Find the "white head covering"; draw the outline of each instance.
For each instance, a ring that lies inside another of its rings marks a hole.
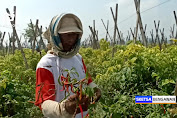
[[[82,33],[82,31],[79,27],[79,26],[77,22],[71,15],[71,17],[67,16],[69,17],[63,17],[60,22],[61,24],[58,31],[59,34],[73,32]]]
[[[63,15],[53,17],[53,19],[52,19],[48,29],[47,30],[44,34],[44,37],[50,42],[52,46],[52,50],[49,50],[49,52],[51,52],[61,57],[65,58],[69,58],[75,55],[78,51],[80,47],[80,43],[83,32],[82,24],[80,20],[76,15],[69,13],[67,14],[61,14]],[[59,32],[60,34],[64,33],[68,33],[69,32],[75,32],[79,33],[79,36],[76,44],[72,50],[68,52],[64,52],[63,47],[59,36]]]

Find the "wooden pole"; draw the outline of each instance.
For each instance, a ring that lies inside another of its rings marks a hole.
[[[174,31],[175,23],[172,28],[171,26],[170,29],[170,33],[171,31],[170,38],[174,38]]]
[[[107,24],[106,31],[108,31],[109,26],[109,20],[107,20]],[[108,32],[106,34],[106,41],[108,41],[107,35],[111,36],[108,34]]]
[[[94,47],[93,41],[93,37],[94,36],[90,35],[89,34],[90,44],[92,47],[93,48],[94,48],[93,45]]]
[[[177,39],[177,19],[176,12],[174,10],[174,15],[176,23],[176,34],[175,39]]]
[[[146,39],[145,37],[145,42],[147,48],[148,45],[148,36],[146,37],[146,33],[147,24],[145,24],[144,31],[144,32]]]
[[[156,33],[156,42],[158,40],[160,50],[161,52],[162,47],[161,46],[161,42],[159,38],[158,32],[160,23],[160,21],[158,21],[158,25],[156,25],[155,19],[154,22]]]
[[[116,4],[115,15],[114,14],[112,8],[113,7],[110,7],[113,18],[114,22],[114,31],[113,40],[113,44],[112,57],[114,57],[114,54],[115,50],[114,46],[116,42],[116,31],[117,31],[120,42],[121,42],[121,39],[119,31],[117,24],[118,8],[118,4]]]
[[[95,20],[93,20],[93,29],[90,25],[89,28],[92,34],[93,40],[92,45],[93,43],[93,49],[98,49],[99,48],[98,41],[98,31],[95,30]]]
[[[94,49],[98,49],[96,43],[96,36],[95,38],[96,34],[96,31],[95,33],[93,29],[90,25],[89,27],[92,34],[93,42],[92,40],[93,48]]]
[[[138,38],[140,43],[143,43],[141,39],[142,35],[141,37],[141,34],[138,34]]]
[[[7,7],[6,11],[8,14],[8,16],[10,20],[12,27],[15,27],[15,18],[10,17],[12,16],[11,15],[9,9]],[[12,52],[14,55],[15,49],[15,33],[13,29],[13,33],[12,44]],[[14,6],[14,13],[13,11],[14,17],[15,17],[15,13],[16,14],[15,11],[16,13],[16,6]]]
[[[112,9],[112,7],[110,7],[113,18],[114,22],[114,36],[113,34],[114,39],[113,37],[114,42],[113,43],[115,44],[116,35],[116,31],[117,31],[119,39],[121,42],[121,38],[119,30],[117,24],[117,20],[118,16],[117,18],[118,14],[118,4],[116,4],[116,11],[115,16]]]
[[[43,48],[46,49],[47,48],[43,40],[42,35],[42,27],[41,25],[40,30],[37,24],[38,32],[39,30],[40,42],[39,40],[40,48],[42,44],[43,46]]]
[[[130,39],[130,34],[128,30],[128,34],[126,38],[126,41],[129,41]]]
[[[36,43],[34,43],[38,40],[36,38],[37,36],[37,31],[38,19],[36,21],[35,30],[33,24],[31,18],[30,21],[33,33],[34,37],[33,38],[33,42],[32,53],[34,54],[35,47]]]
[[[106,27],[104,22],[102,18],[101,20],[102,22],[106,31],[106,42],[107,40],[107,34],[112,42],[112,39],[109,33],[108,28],[109,20],[107,23],[107,27]]]
[[[164,32],[164,28],[161,30],[160,28],[161,40],[161,46],[164,42],[165,47],[166,47],[165,40]]]
[[[134,38],[134,43],[136,43],[138,31],[139,18],[139,15],[137,15],[136,26],[136,30]],[[136,9],[139,11],[140,11],[140,3],[138,2],[139,3],[135,4]],[[137,2],[137,1],[136,0],[136,2]]]
[[[2,32],[0,32],[1,34],[0,38],[1,44],[0,45],[2,48],[3,50],[3,43],[6,32],[5,31],[2,35]]]
[[[26,68],[27,69],[28,69],[27,58],[26,60],[25,54],[22,47],[21,46],[19,38],[17,34],[15,24],[14,25],[15,21],[14,23],[15,19],[15,17],[13,21],[12,18],[10,14],[10,12],[8,8],[6,8],[6,10],[9,15],[10,21],[13,31],[13,33],[17,40],[18,45],[21,51],[22,56],[23,56]],[[14,9],[16,15],[16,6],[14,6]]]
[[[140,0],[136,1],[138,0],[134,0],[136,9],[137,16],[138,14],[137,18],[139,18],[138,21],[140,28],[142,38],[143,42],[143,44],[147,47],[146,41],[146,37],[143,29],[143,25],[140,13]]]
[[[8,31],[9,41],[8,53],[9,55],[11,48],[12,38],[9,32]]]
[[[154,37],[153,30],[152,28],[152,33],[150,30],[151,38],[152,42],[151,43],[152,46],[155,46]]]
[[[133,38],[133,41],[135,39],[135,35],[134,34],[135,32],[133,32],[133,30],[130,28],[131,33]],[[135,30],[134,31],[135,31]]]

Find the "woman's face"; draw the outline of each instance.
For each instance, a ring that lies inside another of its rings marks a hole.
[[[70,32],[72,33],[65,33],[59,34],[60,36],[60,38],[64,51],[66,51],[66,52],[71,50],[75,45],[78,39],[79,34],[74,32]]]

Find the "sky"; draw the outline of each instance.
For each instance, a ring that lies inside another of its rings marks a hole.
[[[136,11],[135,7],[134,0],[75,0],[74,1],[70,0],[0,0],[0,32],[6,32],[5,40],[8,40],[7,32],[12,32],[10,21],[6,12],[6,8],[10,8],[9,9],[12,15],[13,11],[13,6],[16,6],[16,26],[17,32],[19,36],[23,33],[25,28],[27,28],[27,24],[30,23],[30,18],[35,25],[36,19],[39,19],[39,25],[42,25],[44,29],[49,26],[49,24],[53,16],[63,13],[73,13],[78,16],[81,20],[83,25],[84,32],[83,34],[82,41],[89,37],[90,32],[89,26],[93,26],[93,20],[95,20],[96,25],[96,29],[98,32],[99,39],[106,37],[106,31],[101,21],[102,18],[105,23],[109,20],[109,32],[112,37],[113,35],[114,27],[114,23],[111,12],[110,7],[112,7],[114,12],[115,12],[116,3],[118,3],[118,28],[124,35],[125,38],[129,29],[136,27]],[[169,39],[170,28],[175,22],[173,11],[177,11],[177,0],[141,0],[140,11],[142,12],[141,14],[143,25],[147,24],[147,29],[146,34],[149,35],[151,30],[154,29],[154,20],[160,20],[160,29],[165,28],[165,33]]]

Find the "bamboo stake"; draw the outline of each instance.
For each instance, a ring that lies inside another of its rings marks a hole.
[[[154,37],[153,30],[152,28],[152,32],[150,31],[152,43],[152,47],[154,45],[155,47]]]
[[[161,48],[162,50],[161,44],[158,33],[160,22],[161,21],[158,21],[158,25],[156,25],[155,19],[154,22],[156,33],[156,42],[158,40],[160,50],[161,52]]]
[[[102,18],[101,20],[102,22],[106,31],[106,42],[107,40],[107,34],[112,42],[112,39],[109,33],[108,28],[109,20],[107,23],[107,27],[106,27],[104,22]]]
[[[35,30],[31,19],[30,20],[31,25],[33,32],[34,36],[33,41],[32,53],[34,54],[35,46],[35,42],[37,41],[36,37],[37,35],[37,31],[38,19],[36,21]]]
[[[18,45],[21,51],[22,56],[23,56],[26,68],[27,69],[28,69],[27,58],[26,60],[25,54],[22,47],[21,46],[19,38],[17,34],[15,24],[14,25],[15,21],[14,23],[15,19],[15,17],[13,21],[11,15],[10,17],[10,12],[8,8],[6,8],[6,10],[9,15],[10,21],[13,31],[13,33],[17,40]],[[14,6],[14,9],[16,15],[16,6]]]
[[[120,33],[119,32],[117,24],[117,20],[118,10],[118,4],[116,4],[115,15],[114,14],[112,8],[113,7],[110,7],[113,18],[114,22],[114,31],[113,40],[113,44],[112,57],[114,57],[114,54],[115,50],[114,46],[116,42],[116,29],[117,31],[120,42],[121,40]]]
[[[145,38],[146,40],[146,37],[143,29],[143,25],[140,13],[140,0],[136,1],[138,0],[134,0],[136,9],[136,12],[138,16],[137,18],[139,18],[138,22],[140,27],[141,34],[143,42],[143,45],[144,43],[147,48],[147,44]]]
[[[176,23],[176,34],[175,39],[177,39],[177,19],[176,12],[174,10],[174,15]]]
[[[114,22],[114,37],[113,35],[114,39],[114,43],[115,43],[116,33],[116,29],[117,31],[120,42],[121,40],[121,38],[119,30],[117,24],[117,20],[118,16],[117,18],[118,14],[118,4],[116,4],[116,11],[115,16],[112,9],[112,7],[110,7],[113,18]]]

